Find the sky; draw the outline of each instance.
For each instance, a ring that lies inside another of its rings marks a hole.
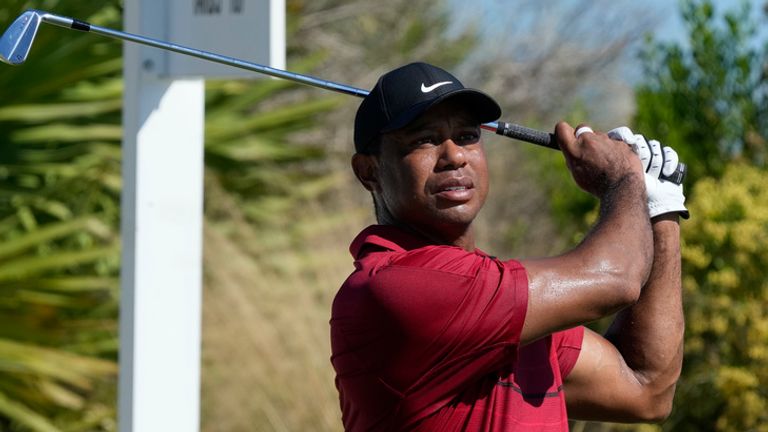
[[[658,36],[664,39],[679,40],[684,36],[684,29],[682,20],[680,15],[677,1],[663,0],[647,0],[646,3],[651,8],[660,12],[662,17],[658,30]],[[739,7],[743,0],[714,0],[713,2],[718,11],[733,10]],[[750,0],[749,3],[751,3],[754,9],[758,10],[763,1]]]
[[[479,0],[471,2],[459,0],[448,0],[453,12],[457,28],[473,22],[485,32],[485,41],[493,58],[499,54],[498,47],[526,39],[529,51],[515,51],[516,60],[520,60],[520,56],[535,55],[542,50],[538,46],[545,46],[553,27],[567,36],[564,40],[576,47],[589,45],[602,46],[605,36],[611,34],[611,27],[619,29],[623,25],[634,25],[645,33],[651,33],[656,41],[686,43],[686,30],[680,14],[680,0],[646,0],[642,2],[626,0]],[[617,69],[608,76],[611,82],[601,81],[597,84],[603,92],[609,91],[617,107],[606,111],[611,118],[605,118],[606,122],[629,117],[634,108],[633,89],[642,79],[642,68],[638,55],[642,39],[638,37],[637,42],[627,48]],[[713,0],[718,16],[724,11],[736,11],[745,0]],[[587,4],[587,10],[576,20],[569,22],[576,5]],[[749,0],[756,12],[765,4],[766,0]],[[590,98],[591,87],[585,84],[585,97]]]
[[[484,26],[491,28],[504,28],[514,24],[514,5],[537,3],[543,8],[549,7],[554,9],[561,5],[577,4],[579,0],[549,0],[545,2],[526,0],[480,0],[472,2],[461,0],[448,0],[459,23],[472,19],[480,19]],[[662,40],[681,41],[685,35],[685,30],[679,10],[679,0],[646,0],[642,3],[629,0],[617,0],[603,3],[616,6],[614,9],[623,8],[631,8],[650,17],[652,23],[648,30],[653,33],[657,39]],[[752,4],[754,10],[758,11],[766,0],[712,0],[718,11],[733,10],[745,1]]]

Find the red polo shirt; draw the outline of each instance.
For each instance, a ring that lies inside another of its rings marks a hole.
[[[562,381],[576,362],[581,346],[583,327],[560,332],[519,348],[519,341],[527,306],[528,287],[525,269],[517,261],[501,261],[478,250],[469,252],[457,247],[432,245],[426,240],[392,226],[370,226],[359,234],[350,247],[355,263],[355,270],[342,285],[333,303],[331,320],[332,362],[335,369],[344,426],[347,431],[513,431],[517,430],[568,431]]]

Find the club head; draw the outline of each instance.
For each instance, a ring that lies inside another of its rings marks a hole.
[[[19,16],[7,29],[0,39],[0,61],[13,65],[18,65],[22,63],[26,60],[40,24],[42,15],[38,11],[32,10],[28,10]]]

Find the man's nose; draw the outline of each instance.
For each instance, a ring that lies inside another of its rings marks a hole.
[[[440,170],[455,169],[465,166],[467,162],[466,155],[466,149],[456,143],[451,139],[447,139],[440,144],[441,152],[438,167]]]

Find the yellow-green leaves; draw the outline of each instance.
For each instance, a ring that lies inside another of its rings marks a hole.
[[[678,409],[689,414],[676,418],[679,427],[697,422],[715,422],[716,430],[729,431],[760,430],[768,425],[768,396],[764,391],[768,386],[768,241],[768,171],[744,164],[735,163],[728,166],[721,178],[705,178],[696,184],[696,196],[689,202],[692,218],[683,225],[684,282],[687,325],[685,371],[679,387]]]

